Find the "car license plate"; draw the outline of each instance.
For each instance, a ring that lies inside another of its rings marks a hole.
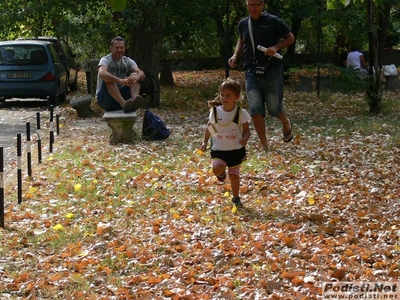
[[[8,78],[11,79],[24,79],[31,78],[31,73],[26,73],[17,72],[13,73],[8,73]]]

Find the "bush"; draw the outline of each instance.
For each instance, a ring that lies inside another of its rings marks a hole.
[[[368,77],[367,75],[363,76],[360,72],[354,69],[350,68],[341,68],[332,66],[330,68],[331,80],[332,86],[336,88],[339,91],[345,94],[354,94],[361,91],[365,91],[368,83],[367,79]]]

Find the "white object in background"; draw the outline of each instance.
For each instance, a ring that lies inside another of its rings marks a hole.
[[[260,45],[258,45],[257,48],[259,50],[264,52],[268,49]],[[275,57],[279,59],[282,59],[283,57],[281,54],[277,53],[275,53],[274,56]]]
[[[398,75],[398,72],[396,66],[393,64],[389,65],[383,65],[382,67],[384,75],[385,76]]]

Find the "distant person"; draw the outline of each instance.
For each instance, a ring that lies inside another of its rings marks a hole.
[[[239,192],[240,184],[240,170],[241,164],[246,158],[246,151],[245,147],[250,136],[249,122],[251,118],[247,111],[236,105],[241,95],[241,87],[239,83],[232,79],[228,78],[220,85],[218,98],[213,101],[209,101],[209,106],[212,107],[202,143],[200,149],[205,152],[210,138],[211,138],[211,147],[212,169],[214,174],[220,182],[224,182],[226,178],[226,168],[228,168],[228,174],[230,179],[232,192],[232,204],[239,208],[244,206],[240,200]]]
[[[352,68],[359,71],[363,73],[366,73],[368,66],[369,68],[369,63],[365,61],[364,54],[358,50],[359,49],[353,46],[352,45],[350,52],[348,53],[347,60],[347,66],[348,68]]]
[[[97,100],[100,107],[107,111],[111,111],[123,109],[124,112],[134,111],[144,106],[145,100],[139,95],[141,82],[145,79],[145,74],[138,66],[135,61],[128,57],[124,56],[126,43],[122,37],[116,36],[118,37],[113,38],[110,45],[110,51],[111,53],[101,58],[98,67],[98,73],[96,95]]]
[[[266,107],[270,116],[278,118],[282,124],[283,128],[283,138],[284,142],[289,142],[293,139],[292,126],[290,119],[287,117],[283,107],[283,68],[281,59],[274,57],[274,55],[290,45],[294,42],[294,37],[289,27],[278,17],[263,11],[264,5],[264,0],[246,0],[249,16],[241,20],[238,25],[239,39],[234,54],[228,61],[229,65],[234,69],[240,56],[243,56],[244,64],[247,96],[254,125],[264,151],[268,151],[268,141],[266,135],[265,123],[264,118],[266,114]],[[267,48],[265,52],[256,49],[258,45]]]

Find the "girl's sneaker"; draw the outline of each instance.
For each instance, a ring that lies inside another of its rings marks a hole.
[[[232,199],[232,203],[238,208],[242,208],[244,207],[241,201],[240,202],[240,197],[233,197]]]

